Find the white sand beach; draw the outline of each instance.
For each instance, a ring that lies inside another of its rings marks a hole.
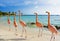
[[[5,26],[8,24],[3,25],[5,24],[0,23],[0,41],[50,41],[51,33],[49,30],[43,30],[43,35],[39,37],[37,36],[38,34],[38,28],[31,28],[27,27],[27,37],[26,40],[24,36],[22,37],[21,38],[22,27],[20,26],[19,25],[20,29],[19,27],[17,33],[18,33],[17,37],[15,34],[14,27],[15,26],[11,25],[11,29],[13,30],[9,31],[8,32],[9,26]],[[60,32],[58,32],[58,35],[57,33],[55,41],[60,41]],[[12,27],[13,27],[13,28],[12,29]]]

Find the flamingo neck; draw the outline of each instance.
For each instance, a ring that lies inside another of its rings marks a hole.
[[[14,22],[16,20],[14,16]]]
[[[19,22],[21,20],[21,16],[19,14]]]
[[[38,22],[38,15],[36,13],[36,22]]]
[[[9,15],[8,18],[9,20]]]
[[[16,19],[15,14],[14,16],[14,22]]]
[[[48,27],[50,24],[50,13],[48,13]]]
[[[8,14],[8,19],[9,21],[10,17]]]
[[[21,19],[21,15],[19,11],[19,22]]]

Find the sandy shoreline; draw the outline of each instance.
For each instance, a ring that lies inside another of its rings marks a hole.
[[[7,25],[6,23],[3,27],[3,24],[0,24],[0,41],[50,41],[51,33],[49,30],[43,30],[43,34],[42,37],[37,38],[39,37],[37,37],[38,33],[38,28],[31,28],[27,27],[26,30],[27,28],[27,39],[25,39],[24,35],[22,38],[21,35],[22,30],[21,26],[17,25],[21,28],[18,28],[18,32],[17,30],[18,36],[15,35],[15,30],[13,29],[15,29],[13,25],[11,25],[11,29],[13,30],[9,31],[8,32],[9,26],[5,26]],[[56,38],[55,41],[60,41],[60,33],[59,31],[57,36],[56,34]]]

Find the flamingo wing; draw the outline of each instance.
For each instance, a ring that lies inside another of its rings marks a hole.
[[[15,20],[14,21],[14,26],[17,27],[17,24]]]
[[[42,23],[36,22],[36,26],[38,27],[42,27],[44,25],[40,24]]]
[[[50,24],[49,29],[52,33],[56,33],[57,35],[57,30],[55,26],[51,25]]]
[[[8,19],[8,24],[10,24],[10,19]]]
[[[26,24],[24,21],[20,21],[20,23],[23,27],[27,25]]]

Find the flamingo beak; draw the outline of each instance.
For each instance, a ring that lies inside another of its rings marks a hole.
[[[48,13],[48,11],[45,12]]]
[[[37,12],[34,12],[34,14],[37,14]]]

